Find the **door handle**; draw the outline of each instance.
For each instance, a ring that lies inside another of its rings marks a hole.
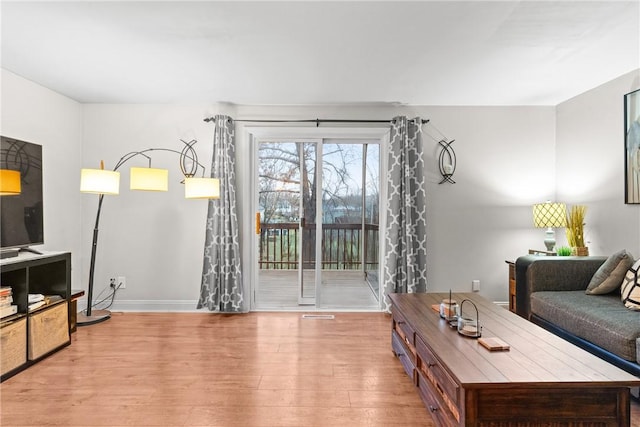
[[[305,227],[306,223],[305,217],[302,217],[300,221],[300,225],[303,229]]]
[[[262,234],[261,233],[261,217],[260,212],[258,212],[256,213],[255,226],[255,233],[258,235]]]

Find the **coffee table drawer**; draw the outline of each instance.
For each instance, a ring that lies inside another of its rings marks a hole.
[[[392,347],[395,354],[398,358],[407,374],[412,380],[414,384],[416,383],[415,374],[415,363],[416,363],[414,355],[408,351],[400,337],[394,330],[392,333]]]
[[[457,383],[444,369],[431,350],[427,346],[419,336],[416,339],[416,345],[417,355],[420,362],[418,368],[424,376],[432,380],[436,388],[440,389],[456,407],[459,403],[459,387]]]
[[[408,345],[413,348],[415,347],[415,331],[402,315],[395,310],[393,313],[393,320],[394,328],[402,339]]]
[[[441,399],[441,395],[434,388],[430,381],[425,378],[419,370],[416,376],[420,395],[427,409],[438,426],[453,427],[460,425],[456,418],[460,418],[451,413],[446,403]]]

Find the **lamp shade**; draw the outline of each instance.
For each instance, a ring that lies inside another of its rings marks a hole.
[[[192,177],[184,179],[185,187],[185,198],[190,199],[220,199],[220,181],[216,178],[200,178]]]
[[[130,170],[130,190],[157,191],[168,191],[168,170],[166,169],[149,168],[141,167],[132,167]]]
[[[538,228],[543,228],[552,227],[554,228],[566,226],[566,207],[564,203],[557,203],[547,202],[545,203],[535,204],[533,207],[533,216],[534,226]]]
[[[20,172],[15,170],[4,169],[0,169],[0,196],[20,195],[21,191],[21,183]]]
[[[119,194],[119,187],[120,173],[115,171],[110,171],[102,169],[81,169],[81,177],[80,190],[81,192],[90,193],[111,195],[115,195]]]

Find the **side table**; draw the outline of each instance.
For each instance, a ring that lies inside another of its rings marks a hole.
[[[516,313],[516,282],[515,265],[515,261],[509,260],[504,261],[508,264],[509,284],[509,311]]]
[[[77,331],[77,300],[85,294],[85,290],[74,290],[72,289],[71,293],[71,297],[69,313],[70,325],[70,332],[73,333]]]

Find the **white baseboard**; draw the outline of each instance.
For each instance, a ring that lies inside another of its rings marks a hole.
[[[196,309],[197,304],[197,300],[123,300],[119,301],[115,301],[112,306],[107,309],[113,312],[121,311],[122,312],[202,312],[203,310]],[[86,299],[79,299],[77,306],[78,311],[86,310]]]
[[[207,310],[196,309],[197,304],[197,300],[122,300],[120,301],[115,301],[113,305],[108,309],[111,311],[134,312],[201,312]],[[284,311],[354,311],[352,310],[338,309],[316,310],[312,307],[302,307],[292,310],[281,310]],[[86,298],[78,299],[77,309],[80,311],[86,309]],[[508,302],[500,301],[494,301],[494,303],[504,308],[508,309]],[[358,310],[356,311],[375,312],[380,310]],[[273,309],[265,311],[274,311]]]

